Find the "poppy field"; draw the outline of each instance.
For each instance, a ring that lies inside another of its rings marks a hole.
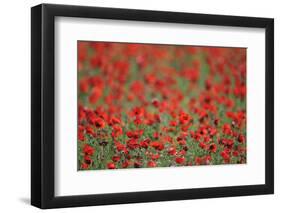
[[[229,48],[177,45],[144,44],[78,41],[77,45],[78,61],[78,121],[77,152],[78,170],[95,170],[133,168],[166,167],[205,165],[238,164],[245,164],[247,159],[246,138],[246,48]]]

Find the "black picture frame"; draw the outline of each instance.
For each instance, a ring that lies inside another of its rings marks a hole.
[[[268,18],[263,18],[217,15],[187,13],[156,11],[121,9],[95,7],[42,4],[31,8],[31,204],[42,209],[51,208],[114,204],[148,202],[205,198],[216,198],[220,197],[270,194],[274,193],[274,19]],[[154,22],[192,24],[223,26],[231,26],[255,28],[264,28],[266,33],[265,63],[266,107],[265,166],[265,184],[258,185],[232,186],[208,188],[170,190],[104,194],[91,195],[65,196],[56,197],[54,194],[55,184],[54,158],[55,128],[55,87],[54,82],[55,74],[54,61],[55,57],[54,36],[54,27],[55,17],[68,17],[93,18],[119,20],[124,20]]]

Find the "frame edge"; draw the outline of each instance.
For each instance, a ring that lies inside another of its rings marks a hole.
[[[41,82],[42,72],[41,66],[42,58],[41,60],[42,46],[42,5],[38,5],[31,8],[31,205],[41,208],[42,202],[42,193],[41,168],[42,170],[41,161],[42,156],[41,151],[41,86],[42,86]]]
[[[265,117],[266,125],[266,132],[265,130],[266,135],[265,139],[266,145],[265,152],[266,160],[265,177],[267,189],[270,194],[274,194],[274,19],[269,19],[265,28],[265,38],[266,58],[265,62],[266,62],[265,68],[266,76],[265,74],[266,96],[266,113]]]

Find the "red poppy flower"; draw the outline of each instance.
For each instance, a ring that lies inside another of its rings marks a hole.
[[[223,133],[227,135],[232,135],[232,130],[230,125],[228,124],[224,124],[223,127]]]
[[[143,130],[137,130],[133,131],[129,131],[125,134],[130,138],[133,138],[137,139],[143,134]]]
[[[93,104],[94,104],[101,98],[102,94],[102,90],[99,88],[94,88],[92,91],[90,96],[89,97],[89,102]]]
[[[151,159],[154,160],[156,160],[160,158],[160,155],[158,154],[153,154],[155,155],[151,155]]]
[[[127,147],[130,149],[135,149],[139,147],[138,141],[135,139],[129,139],[127,142]]]
[[[153,106],[157,108],[158,108],[160,104],[158,100],[157,99],[153,99],[152,102]]]
[[[82,93],[86,93],[88,91],[89,87],[89,85],[87,79],[82,79],[84,80],[80,80],[79,84],[79,88]]]
[[[78,135],[78,140],[80,141],[84,141],[85,139],[85,137],[83,133],[79,132]]]
[[[239,156],[239,152],[237,151],[233,151],[232,154],[233,156],[238,157]]]
[[[140,107],[136,107],[132,109],[132,115],[135,116],[143,116],[144,114],[144,109]]]
[[[204,143],[207,143],[211,141],[211,140],[210,136],[207,135],[203,137],[204,141]]]
[[[112,157],[112,161],[116,162],[120,161],[121,157],[116,155]]]
[[[122,163],[122,168],[127,168],[130,164],[130,162],[126,160],[126,161]]]
[[[180,125],[181,124],[187,124],[191,119],[191,118],[188,114],[184,113],[180,113],[179,118]]]
[[[146,140],[142,141],[141,140],[140,145],[141,147],[147,149],[149,145],[148,141]]]
[[[154,132],[153,135],[153,136],[155,139],[159,139],[159,133],[158,132]]]
[[[124,151],[126,147],[124,147],[126,146],[118,142],[116,144],[115,142],[116,149],[119,151]]]
[[[211,127],[209,130],[209,133],[211,137],[215,136],[217,133],[217,129]]]
[[[186,145],[186,140],[179,140],[178,143],[179,145],[184,146]]]
[[[183,157],[176,157],[175,159],[176,163],[181,164],[183,164],[185,162],[185,158]]]
[[[87,155],[93,155],[95,150],[93,147],[87,144],[85,144],[83,150],[83,152]]]
[[[221,157],[223,157],[224,160],[227,161],[231,158],[230,157],[229,153],[225,150],[220,153]]]
[[[123,134],[123,130],[122,127],[116,125],[114,126],[113,127],[112,133],[111,134],[113,138],[114,136],[114,138],[119,136]]]
[[[81,165],[81,169],[88,169],[89,168],[89,164],[85,163],[82,163]]]
[[[178,154],[181,155],[186,155],[186,150],[183,149],[179,151]]]
[[[94,137],[96,136],[96,135],[91,126],[86,126],[85,130],[86,128],[86,133]]]
[[[238,137],[238,141],[241,143],[245,143],[246,138],[245,137],[244,135],[240,134]]]
[[[177,126],[177,122],[175,121],[170,121],[170,126],[175,127]]]
[[[204,155],[204,160],[205,164],[210,164],[210,163],[212,159],[213,158],[209,155],[205,156]]]
[[[109,123],[110,125],[121,124],[121,120],[118,118],[113,116],[112,118],[111,116]]]
[[[199,145],[200,148],[205,149],[206,149],[207,146],[206,145],[204,142],[200,142]]]
[[[95,118],[93,122],[96,127],[99,128],[104,128],[105,126],[105,121],[103,119],[99,118]]]
[[[114,163],[111,162],[107,164],[107,168],[110,169],[115,169],[116,167]]]
[[[217,145],[214,143],[213,143],[209,145],[209,151],[215,153],[217,150]]]
[[[195,161],[196,165],[201,165],[202,164],[202,160],[204,160],[200,157],[195,157]]]
[[[160,151],[164,149],[164,147],[163,143],[157,142],[159,141],[153,141],[155,142],[151,142],[150,145],[152,147],[155,149]]]
[[[138,115],[134,120],[134,124],[137,125],[138,125],[142,124],[142,120]]]
[[[85,155],[84,158],[84,162],[87,164],[91,164],[92,162],[92,160],[90,156],[89,155]]]
[[[168,150],[168,154],[171,155],[176,155],[177,152],[175,148],[173,147],[169,147]]]
[[[147,164],[148,167],[156,167],[157,166],[156,162],[152,161],[149,161]]]
[[[217,126],[219,123],[219,119],[215,119],[214,122],[215,125]]]
[[[137,162],[134,162],[134,167],[136,168],[140,168],[142,165],[143,164],[139,161],[135,161]]]

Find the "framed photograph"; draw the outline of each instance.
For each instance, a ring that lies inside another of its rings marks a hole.
[[[43,4],[31,8],[31,48],[32,52],[31,81],[32,109],[31,204],[40,208],[52,208],[129,203],[268,194],[274,193],[274,20],[269,18],[246,17],[140,10]]]

